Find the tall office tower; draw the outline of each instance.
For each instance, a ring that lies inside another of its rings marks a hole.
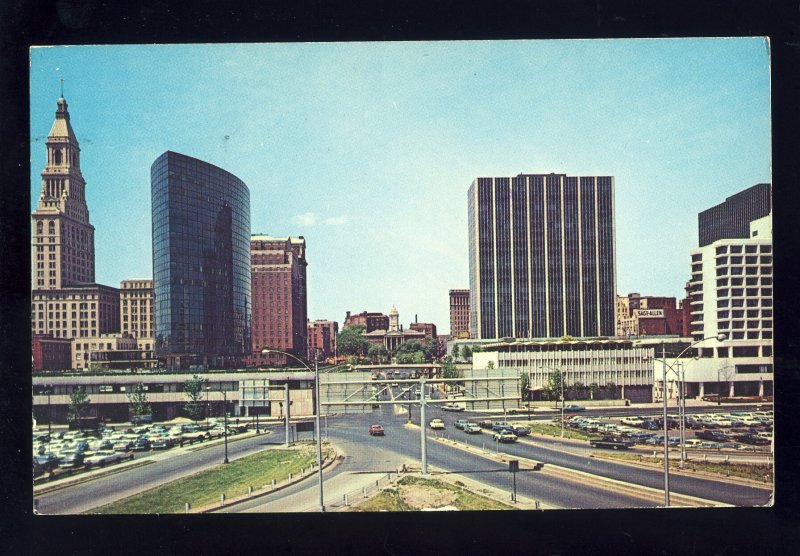
[[[57,102],[55,120],[46,141],[47,161],[42,174],[41,192],[37,208],[32,214],[32,257],[31,326],[33,334],[57,338],[74,338],[88,337],[119,331],[119,291],[115,288],[95,283],[94,227],[90,224],[85,195],[85,183],[80,168],[80,148],[71,124],[66,100],[62,96]]]
[[[32,283],[33,289],[46,290],[59,289],[63,287],[94,283],[95,277],[94,228],[90,223],[85,196],[85,182],[80,169],[80,148],[71,124],[66,100],[62,97],[58,99],[54,122],[46,141],[47,162],[42,174],[42,187],[37,209],[32,215],[32,229],[33,243],[32,260],[33,266]]]
[[[184,369],[194,366],[210,366],[227,367],[238,364],[242,356],[250,352],[251,279],[250,272],[250,195],[247,185],[232,174],[206,162],[178,153],[167,151],[155,160],[151,168],[154,292],[156,301],[156,356],[173,369]]]
[[[449,289],[450,309],[450,336],[453,338],[469,338],[470,292],[468,289]]]
[[[616,292],[614,214],[614,177],[572,177],[562,174],[521,174],[514,177],[476,178],[470,186],[468,200],[470,291],[470,335],[474,338],[550,338],[568,335],[576,337],[612,336],[615,332],[615,310]]]
[[[698,217],[699,229],[699,246],[703,247],[710,244],[719,239],[725,239],[746,238],[750,237],[750,223],[771,214],[771,183],[761,183],[728,197],[724,202],[699,213]]]
[[[742,199],[744,194],[753,195],[753,206],[738,205],[730,218],[735,224],[727,228],[731,237],[720,237],[691,251],[691,277],[687,287],[691,310],[690,325],[691,336],[694,341],[706,340],[698,346],[699,360],[687,368],[687,382],[699,384],[698,388],[689,390],[689,394],[703,396],[713,392],[724,396],[755,395],[769,395],[773,378],[773,274],[772,219],[771,212],[762,217],[748,217],[747,214],[761,214],[763,185],[769,190],[770,184],[759,184],[729,198]],[[748,233],[743,238],[736,219],[751,218],[747,223]],[[700,238],[704,237],[704,219],[700,218]],[[721,341],[713,339],[723,333],[727,337]]]
[[[316,320],[307,322],[308,338],[308,359],[312,361],[316,355],[323,358],[331,357],[336,355],[336,341],[339,330],[338,326],[338,322],[326,320]]]
[[[252,270],[253,305],[252,309],[253,323],[252,352],[256,358],[264,348],[269,348],[287,351],[299,356],[305,356],[307,352],[307,333],[306,245],[304,237],[272,237],[268,235],[252,235],[250,243],[250,251]]]

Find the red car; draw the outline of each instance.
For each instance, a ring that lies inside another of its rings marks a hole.
[[[377,424],[374,424],[370,426],[369,433],[371,436],[377,435],[381,435],[382,437],[385,433],[384,429],[381,425]]]

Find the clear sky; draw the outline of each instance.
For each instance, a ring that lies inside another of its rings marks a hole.
[[[433,321],[442,334],[449,330],[448,289],[468,287],[467,190],[474,177],[556,172],[571,175],[613,175],[616,180],[617,292],[683,297],[692,247],[697,247],[697,213],[754,184],[771,181],[769,47],[765,38],[705,39],[522,41],[95,46],[33,48],[31,54],[31,210],[36,209],[46,157],[44,141],[53,121],[62,75],[72,123],[79,142],[91,221],[96,229],[96,281],[118,287],[121,279],[152,277],[150,165],[163,151],[172,150],[210,162],[240,177],[250,188],[252,233],[304,236],[308,245],[308,318],[343,321],[346,310],[387,312],[395,304],[402,324]]]

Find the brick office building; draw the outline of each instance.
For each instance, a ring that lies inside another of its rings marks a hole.
[[[252,353],[256,363],[262,363],[261,351],[266,348],[286,351],[299,356],[306,356],[308,347],[306,269],[306,245],[304,237],[273,237],[266,235],[253,235],[251,239],[252,289]]]

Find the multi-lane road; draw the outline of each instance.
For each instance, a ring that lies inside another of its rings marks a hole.
[[[544,462],[547,472],[523,471],[516,478],[518,496],[539,501],[548,508],[614,508],[659,506],[661,502],[657,493],[663,486],[663,472],[592,457],[587,449],[553,439],[529,438],[514,444],[500,445],[499,450],[511,456]],[[330,442],[345,456],[338,464],[326,469],[323,474],[326,500],[337,501],[346,493],[353,493],[404,464],[419,466],[421,454],[418,410],[412,411],[413,426],[406,425],[407,412],[394,413],[393,406],[384,406],[372,413],[343,415],[329,418],[327,430]],[[83,512],[221,463],[222,445],[195,449],[180,448],[148,458],[149,462],[129,469],[37,495],[40,514],[70,514]],[[467,451],[456,445],[436,441],[428,428],[427,461],[433,471],[455,473],[510,492],[511,477],[506,464],[479,450]],[[670,477],[670,492],[723,504],[742,506],[765,505],[771,490],[741,483],[672,473]],[[319,509],[316,479],[312,478],[270,494],[230,507],[227,511],[245,512],[312,511]],[[232,440],[229,444],[229,458],[233,459],[267,448],[284,446],[284,428],[275,424],[269,434]],[[429,407],[426,418],[439,417],[445,420],[447,436],[479,446],[483,437],[488,452],[496,449],[489,434],[470,436],[452,427],[456,418],[486,418],[467,413],[453,414]],[[368,426],[378,422],[387,429],[384,437],[369,437]],[[619,488],[629,484],[636,488]]]

